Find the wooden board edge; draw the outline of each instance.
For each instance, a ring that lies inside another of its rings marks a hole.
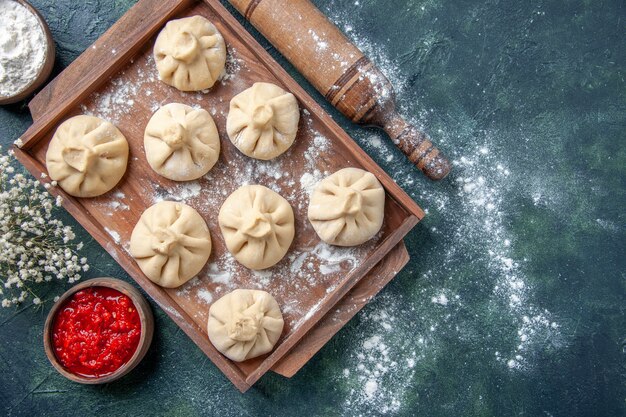
[[[331,340],[345,325],[350,320],[395,277],[408,262],[410,258],[404,242],[402,241],[396,245],[392,251],[371,270],[368,277],[364,277],[337,305],[341,308],[344,301],[355,308],[341,316],[347,318],[346,322],[341,321],[341,324],[332,320],[333,311],[326,314],[307,334],[299,343],[272,367],[272,371],[288,378],[292,377],[307,364],[309,360]],[[331,323],[326,326],[326,322]]]

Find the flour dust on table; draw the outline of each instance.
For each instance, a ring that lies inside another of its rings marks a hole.
[[[128,83],[125,79],[126,71],[133,71],[135,67],[131,67],[121,72],[111,80],[106,90],[92,93],[92,98],[96,107],[91,109],[83,104],[80,105],[81,112],[86,115],[92,115],[102,118],[115,124],[119,122],[119,116],[130,112],[135,105],[135,100],[139,92],[144,84],[156,81],[158,77],[156,70],[146,72],[142,72],[135,70],[137,82]],[[151,107],[155,112],[159,107],[159,103],[151,102]],[[151,96],[151,92],[146,92],[147,96]]]
[[[428,207],[425,225],[447,223],[444,228],[457,231],[450,237],[440,233],[436,226],[431,226],[429,234],[447,248],[444,253],[429,252],[402,273],[420,280],[413,286],[415,294],[404,294],[402,289],[393,288],[384,292],[370,305],[366,306],[357,330],[340,334],[354,345],[343,359],[343,371],[335,376],[348,388],[346,405],[365,409],[373,407],[381,413],[400,411],[404,397],[415,383],[416,372],[425,372],[447,354],[444,343],[455,339],[469,344],[491,357],[485,365],[515,372],[533,372],[535,354],[544,349],[560,349],[567,343],[557,317],[537,304],[534,298],[533,287],[524,268],[526,259],[515,259],[513,252],[516,236],[508,231],[503,201],[518,192],[506,162],[490,151],[487,137],[473,141],[481,143],[474,152],[454,159],[455,193],[444,190],[414,192],[413,197]],[[393,178],[407,190],[415,189],[409,167],[391,172]],[[387,149],[393,145],[366,145],[367,151],[384,158],[391,154]],[[369,143],[378,143],[369,137]]]
[[[433,132],[444,147],[447,142],[465,143],[460,151],[448,151],[454,166],[447,185],[417,184],[413,166],[399,162],[388,172],[413,198],[426,208],[425,226],[431,226],[426,235],[438,242],[436,250],[408,249],[419,252],[401,275],[415,276],[420,282],[412,286],[414,294],[406,294],[394,284],[363,309],[358,328],[339,333],[351,346],[341,361],[343,368],[332,373],[346,392],[346,405],[355,410],[355,415],[375,413],[394,413],[403,409],[420,376],[446,355],[444,342],[455,339],[470,343],[475,349],[486,352],[490,362],[484,365],[512,372],[532,372],[537,353],[545,349],[560,349],[568,343],[557,316],[543,308],[535,298],[533,286],[525,267],[528,259],[516,259],[514,252],[517,236],[510,231],[511,201],[519,199],[521,195],[534,201],[558,199],[559,191],[537,179],[528,186],[528,181],[510,167],[516,158],[498,147],[498,131],[475,131],[470,119],[465,126]],[[426,125],[433,112],[419,110],[419,104],[405,100],[402,94],[408,81],[397,64],[388,56],[381,45],[360,35],[351,24],[353,16],[335,15],[330,17],[362,51],[374,61],[397,89],[401,114],[419,114],[407,120],[416,126]],[[383,133],[359,131],[355,138],[375,160],[390,163],[403,157]],[[453,235],[442,234],[437,225],[446,230],[454,230]]]

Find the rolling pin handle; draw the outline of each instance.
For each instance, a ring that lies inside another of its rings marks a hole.
[[[450,163],[432,143],[427,134],[405,121],[401,116],[396,113],[393,117],[383,124],[383,128],[391,138],[395,145],[431,180],[440,180],[444,178],[449,174],[451,167]]]
[[[394,142],[429,179],[442,180],[450,171],[450,164],[432,143],[426,134],[406,122],[395,110],[395,96],[392,85],[382,72],[330,21],[308,0],[229,0],[311,83],[340,111],[354,122],[381,127],[387,132]],[[320,47],[318,33],[323,34],[324,48]]]

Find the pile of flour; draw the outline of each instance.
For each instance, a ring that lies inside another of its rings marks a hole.
[[[0,96],[8,97],[21,92],[36,78],[45,61],[47,42],[43,29],[38,20],[27,8],[12,0],[0,0],[0,52]]]

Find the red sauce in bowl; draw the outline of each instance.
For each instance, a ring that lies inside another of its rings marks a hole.
[[[141,332],[141,323],[138,311],[130,298],[117,290],[105,287],[91,287],[75,292],[63,305],[56,314],[52,329],[52,344],[56,358],[69,372],[85,377],[96,378],[108,375],[116,371],[133,356],[139,343]]]

